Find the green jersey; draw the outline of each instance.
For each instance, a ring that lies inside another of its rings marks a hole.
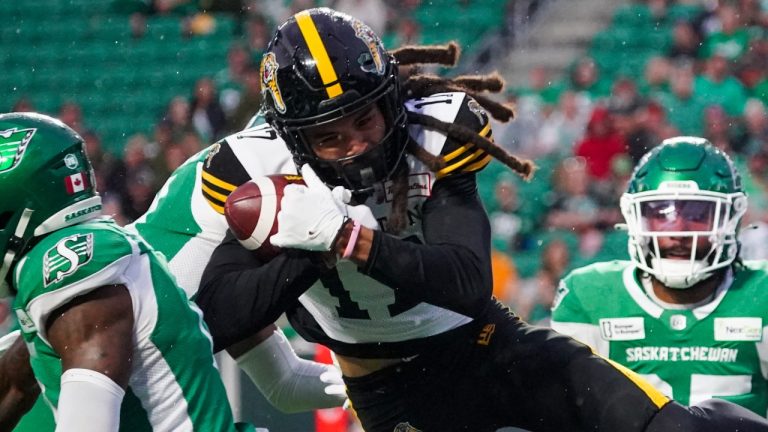
[[[125,285],[132,299],[134,320],[133,367],[121,408],[121,431],[176,431],[187,430],[234,431],[235,427],[224,389],[212,356],[212,343],[202,320],[202,315],[178,287],[169,273],[164,258],[152,251],[145,243],[108,220],[100,220],[61,229],[46,236],[21,259],[14,269],[14,283],[18,290],[13,306],[31,357],[31,364],[45,400],[56,415],[60,392],[61,360],[48,343],[45,324],[51,313],[81,295],[103,286],[118,284]]]
[[[591,265],[574,271],[561,281],[553,307],[552,326],[557,331],[574,337],[593,347],[599,354],[630,368],[643,376],[668,396],[686,404],[692,405],[713,397],[729,400],[764,416],[768,410],[768,341],[765,335],[765,327],[768,323],[768,297],[764,292],[768,279],[768,263],[761,261],[746,262],[743,266],[736,266],[726,277],[711,301],[680,309],[662,306],[648,295],[635,267],[629,261],[614,261]]]
[[[208,204],[202,194],[201,178],[203,163],[214,145],[205,149],[186,161],[183,165],[175,170],[158,193],[148,211],[136,221],[125,228],[130,232],[136,233],[167,259],[171,273],[176,277],[178,285],[186,292],[189,298],[193,298],[198,289],[202,273],[213,251],[223,238],[227,228],[226,220]]]

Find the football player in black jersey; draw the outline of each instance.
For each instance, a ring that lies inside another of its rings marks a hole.
[[[768,431],[767,421],[735,405],[715,400],[690,409],[670,400],[633,373],[598,356],[586,346],[550,330],[528,325],[491,297],[490,224],[477,192],[475,175],[495,157],[525,177],[531,174],[532,164],[514,158],[493,143],[487,112],[505,121],[513,112],[480,93],[501,89],[498,77],[464,77],[448,80],[418,74],[401,80],[397,65],[434,62],[451,65],[458,55],[455,47],[412,47],[386,52],[377,36],[365,24],[347,15],[323,8],[300,12],[279,27],[264,56],[261,68],[267,126],[240,135],[263,139],[251,145],[253,165],[235,159],[227,141],[203,169],[211,186],[243,184],[247,176],[283,173],[291,158],[307,184],[287,186],[278,216],[279,230],[270,240],[285,251],[271,260],[261,261],[229,234],[208,262],[198,299],[217,344],[230,345],[286,312],[293,326],[305,339],[323,344],[335,351],[351,402],[366,431],[491,431],[510,425],[537,431]],[[209,200],[221,200],[225,190],[208,195]],[[274,142],[284,140],[285,150],[275,150]]]

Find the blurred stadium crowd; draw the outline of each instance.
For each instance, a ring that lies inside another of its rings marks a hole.
[[[743,175],[751,206],[741,235],[743,259],[768,257],[768,195],[768,115],[768,2],[746,0],[712,2],[649,0],[618,7],[610,26],[595,36],[586,55],[576,60],[562,79],[553,79],[542,67],[531,70],[528,87],[511,89],[507,97],[517,105],[517,120],[494,128],[495,139],[514,153],[534,159],[540,168],[531,183],[525,183],[501,171],[485,170],[480,181],[493,224],[496,265],[494,271],[496,294],[528,320],[545,323],[558,280],[571,268],[602,260],[627,258],[626,235],[614,225],[624,222],[619,210],[619,199],[635,164],[643,154],[666,138],[678,135],[704,136],[733,157]]]
[[[531,322],[546,323],[558,280],[567,270],[598,260],[626,258],[626,235],[614,226],[622,221],[617,201],[636,161],[662,139],[682,134],[703,136],[733,156],[744,175],[751,206],[742,236],[744,258],[766,258],[768,250],[768,1],[646,0],[618,7],[609,27],[594,36],[588,51],[559,76],[535,67],[525,88],[510,88],[505,95],[518,106],[515,122],[495,125],[494,139],[513,153],[535,160],[539,170],[528,184],[493,164],[479,175],[480,189],[493,223],[495,294]],[[121,223],[128,223],[144,213],[170,173],[204,146],[241,129],[258,110],[261,102],[258,62],[275,25],[296,11],[321,4],[355,15],[384,37],[388,49],[408,43],[440,43],[457,38],[468,50],[488,32],[507,28],[515,0],[341,0],[321,2],[313,0],[116,0],[97,5],[85,0],[57,0],[49,2],[1,2],[0,13],[17,18],[16,25],[0,29],[0,38],[15,47],[3,53],[0,86],[8,89],[5,111],[37,110],[54,114],[83,135],[96,170],[98,184],[109,212]],[[36,34],[36,16],[56,10],[56,22],[45,26],[46,35]],[[50,56],[29,57],[30,46],[50,49]],[[103,61],[108,69],[94,67],[93,61]],[[532,13],[539,2],[529,2]]]

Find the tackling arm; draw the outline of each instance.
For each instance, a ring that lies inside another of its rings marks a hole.
[[[326,269],[320,260],[310,254],[300,251],[285,251],[267,263],[262,263],[248,250],[243,247],[229,230],[223,241],[215,250],[203,274],[199,290],[195,300],[204,313],[204,318],[213,337],[215,352],[227,348],[252,336],[271,324],[297,300],[299,296],[311,286]]]
[[[131,298],[125,286],[111,285],[102,287],[81,296],[53,312],[46,323],[47,335],[50,344],[62,359],[61,391],[58,405],[57,432],[94,430],[103,431],[117,431],[120,423],[120,407],[131,372],[133,347],[133,310]]]
[[[215,350],[226,348],[269,401],[283,412],[295,412],[343,405],[345,398],[341,378],[335,367],[302,359],[297,356],[282,333],[272,324],[319,276],[325,268],[323,264],[310,258],[309,254],[296,251],[284,253],[265,264],[260,261],[228,232],[223,242],[215,251],[204,273],[199,292],[195,300],[204,313],[204,317],[213,337]]]
[[[333,365],[323,364],[303,359],[297,356],[281,330],[274,325],[270,325],[252,337],[227,349],[229,353],[235,357],[239,366],[251,379],[273,406],[284,412],[298,412],[342,406],[347,399],[340,371]],[[247,346],[248,350],[242,349]]]

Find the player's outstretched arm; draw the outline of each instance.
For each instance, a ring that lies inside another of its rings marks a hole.
[[[32,371],[30,364],[29,352],[18,332],[14,332],[16,338],[0,358],[0,431],[11,431],[22,417],[33,405],[40,391]]]
[[[110,285],[96,289],[75,299],[52,313],[46,322],[47,337],[52,347],[62,360],[61,390],[58,405],[57,432],[93,430],[104,431],[118,431],[120,422],[120,408],[131,371],[133,347],[133,309],[130,295],[124,285]]]
[[[307,360],[298,357],[281,330],[274,325],[270,325],[252,337],[227,349],[236,360],[238,364],[272,405],[283,412],[290,413],[342,406],[347,399],[340,371],[334,366]]]

